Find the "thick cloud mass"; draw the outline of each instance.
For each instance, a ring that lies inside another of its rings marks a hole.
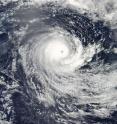
[[[1,17],[2,23],[1,22],[0,47],[0,65],[1,77],[0,79],[2,83],[1,88],[1,95],[0,99],[2,104],[1,114],[1,123],[5,123],[9,122],[19,124],[92,124],[116,124],[117,122],[116,118],[117,104],[117,64],[116,65],[117,57],[116,31],[113,27],[113,23],[115,26],[115,22],[111,23],[112,20],[107,20],[105,10],[104,13],[104,18],[100,13],[100,8],[95,8],[96,1],[90,1],[83,4],[84,0],[74,1],[63,1],[59,2],[47,1],[43,1],[39,2],[36,0],[33,2],[25,2],[23,6],[20,1],[15,1],[11,4],[2,2],[2,13],[4,18]],[[100,2],[104,7],[105,9],[106,1],[104,2]],[[6,11],[5,6],[10,8]],[[9,105],[8,109],[4,108]],[[95,18],[96,13],[98,16]],[[5,112],[2,110],[5,109]]]

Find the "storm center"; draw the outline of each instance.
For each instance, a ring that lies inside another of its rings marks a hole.
[[[46,53],[47,58],[50,58],[50,60],[54,60],[58,61],[62,59],[63,58],[67,57],[69,54],[69,49],[66,43],[65,45],[65,42],[57,41],[56,41],[52,41],[47,44],[45,55]]]

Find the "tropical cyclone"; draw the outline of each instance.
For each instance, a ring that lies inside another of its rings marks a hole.
[[[103,20],[97,21],[93,18],[89,18],[88,14],[80,12],[83,10],[73,7],[62,5],[58,2],[48,2],[48,0],[41,5],[21,4],[13,13],[9,7],[10,12],[9,17],[5,16],[5,20],[2,21],[4,31],[8,32],[9,42],[9,49],[3,50],[7,45],[0,46],[1,50],[2,59],[8,61],[3,61],[0,63],[0,67],[7,70],[3,73],[9,72],[7,75],[12,78],[9,80],[17,81],[18,87],[13,89],[10,93],[11,94],[8,98],[12,99],[13,105],[8,111],[8,113],[10,109],[14,112],[8,114],[4,119],[4,115],[0,118],[6,120],[8,115],[9,121],[12,117],[13,122],[24,124],[60,124],[82,124],[84,123],[89,124],[93,123],[106,124],[105,118],[110,123],[116,123],[115,115],[117,107],[117,96],[116,98],[117,90],[117,65],[116,63],[117,59],[116,44],[112,37],[112,33],[109,27],[105,26]],[[6,107],[3,100],[3,108]],[[7,35],[5,34],[0,35],[2,37]],[[17,5],[17,1],[13,6]],[[81,5],[80,3],[73,5]],[[88,6],[84,6],[86,10]],[[8,11],[6,11],[6,15],[8,15]],[[9,96],[9,89],[7,93]],[[12,5],[8,5],[12,8]],[[41,2],[36,0],[34,1]]]
[[[61,29],[56,28],[53,30],[49,30],[49,33],[44,33],[40,36],[41,35],[38,35],[31,39],[29,39],[33,41],[33,43],[28,53],[29,59],[28,61],[32,61],[33,65],[38,69],[38,67],[43,68],[47,71],[61,72],[65,72],[68,73],[73,72],[84,65],[88,62],[92,60],[93,55],[97,52],[96,49],[99,48],[99,45],[96,46],[95,44],[93,45],[89,45],[88,48],[83,48],[81,41],[75,36],[70,36],[70,34],[65,31],[61,31]]]
[[[39,27],[32,32],[27,33],[28,38],[23,38],[24,43],[20,45],[19,50],[22,60],[21,62],[28,79],[29,86],[33,88],[37,98],[40,103],[43,103],[44,106],[48,108],[57,104],[59,105],[58,109],[63,113],[58,120],[65,120],[61,116],[63,115],[67,117],[72,118],[71,120],[76,123],[79,120],[75,121],[73,118],[83,117],[87,115],[93,115],[101,117],[107,117],[112,109],[112,108],[116,108],[116,98],[115,93],[111,90],[112,86],[114,88],[116,84],[115,79],[110,83],[109,79],[105,80],[105,75],[102,73],[107,63],[105,56],[107,56],[113,46],[113,40],[111,39],[110,30],[104,26],[102,22],[98,22],[94,23],[86,17],[82,15],[71,9],[58,7],[50,4],[46,5],[40,12],[40,16],[43,12],[42,24],[40,20],[36,25],[31,24],[31,30],[41,23],[41,28]],[[84,106],[87,104],[93,107],[89,112],[84,111]],[[40,86],[40,85],[44,88],[37,90]],[[37,81],[33,81],[34,76]],[[99,72],[102,74],[94,75]],[[110,97],[106,98],[107,93]],[[86,70],[90,70],[88,74]],[[113,71],[113,75],[117,72]],[[110,73],[106,75],[110,77]],[[110,101],[114,103],[110,105]],[[63,103],[67,108],[63,107]],[[82,105],[82,107],[76,107]],[[35,31],[39,29],[39,31]],[[83,72],[80,70],[84,70]],[[68,103],[65,101],[69,101]],[[102,112],[105,111],[105,113]],[[53,116],[56,117],[56,115]]]

